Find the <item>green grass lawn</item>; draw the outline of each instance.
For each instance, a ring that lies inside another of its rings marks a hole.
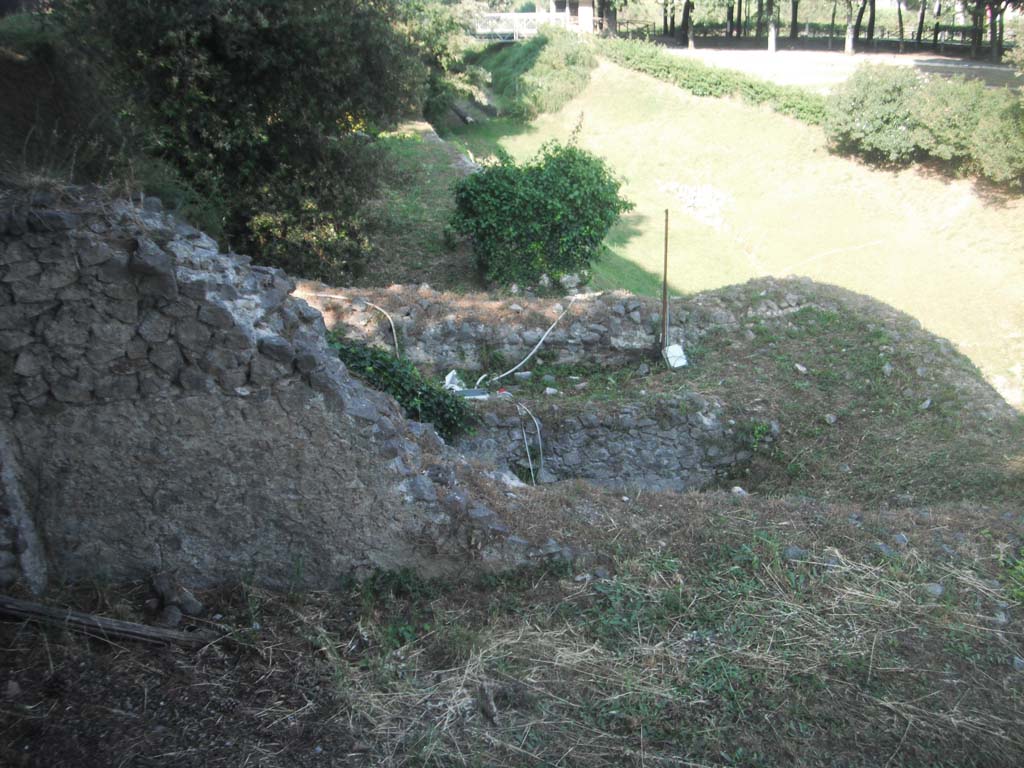
[[[603,62],[585,91],[557,113],[542,116],[525,126],[502,120],[463,128],[453,137],[481,157],[500,146],[519,159],[532,155],[546,139],[566,139],[582,117],[581,145],[605,158],[625,181],[624,193],[637,205],[609,234],[611,253],[596,269],[594,288],[621,288],[654,295],[658,289],[662,255],[664,209],[670,212],[670,281],[674,290],[686,293],[714,288],[765,275],[803,275],[873,296],[918,318],[928,330],[952,339],[1014,406],[1024,405],[1024,200],[979,193],[969,180],[950,181],[915,170],[884,172],[828,153],[821,130],[732,100],[695,98],[674,87]]]

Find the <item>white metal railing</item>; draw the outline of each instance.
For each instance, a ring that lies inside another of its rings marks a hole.
[[[537,34],[540,28],[545,25],[553,25],[573,29],[575,20],[563,13],[538,13],[488,13],[479,15],[476,19],[473,31],[474,36],[496,40],[518,40],[531,37]]]

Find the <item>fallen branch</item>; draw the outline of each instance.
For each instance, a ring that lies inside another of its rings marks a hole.
[[[104,638],[121,638],[161,644],[175,644],[193,647],[205,645],[217,639],[219,635],[209,631],[188,632],[151,626],[92,615],[65,608],[55,608],[0,595],[0,616],[31,620],[48,624],[63,626],[70,630]]]

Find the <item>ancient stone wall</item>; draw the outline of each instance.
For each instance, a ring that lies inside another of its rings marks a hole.
[[[593,368],[660,364],[661,301],[620,292],[595,293],[559,298],[442,293],[425,286],[394,286],[384,289],[335,289],[311,282],[299,282],[296,294],[322,310],[328,326],[348,336],[390,349],[396,332],[404,355],[440,375],[453,368],[497,375],[521,361],[560,317],[538,352],[548,364],[579,364]],[[474,406],[483,415],[474,435],[462,438],[456,446],[466,454],[514,469],[525,478],[533,460],[535,477],[546,482],[581,477],[610,487],[640,484],[653,489],[690,490],[708,486],[751,458],[749,436],[741,434],[723,413],[721,405],[692,394],[616,404],[605,402],[583,409],[550,397],[528,403],[541,424],[539,439],[532,419],[519,413],[512,403],[495,400]],[[706,294],[670,300],[670,341],[692,347],[709,334],[719,332],[751,334],[757,322],[778,318],[810,305],[797,282],[763,280]],[[543,452],[544,472],[538,465]]]
[[[394,286],[384,289],[333,289],[316,283],[300,282],[295,293],[323,312],[328,327],[378,345],[390,347],[394,340],[388,319],[376,307],[390,313],[405,354],[416,363],[433,367],[440,372],[453,368],[490,371],[496,359],[513,365],[527,355],[551,324],[564,312],[562,319],[545,340],[541,351],[546,360],[560,364],[577,363],[618,366],[659,357],[661,325],[661,300],[617,292],[594,293],[556,299],[519,297],[496,298],[483,294],[453,294],[436,291],[427,286]],[[738,286],[714,293],[670,300],[670,342],[696,344],[707,334],[720,330],[735,331],[756,320],[777,317],[797,311],[808,303],[804,296],[790,286],[776,290],[759,288],[753,297],[746,286]]]
[[[293,284],[281,271],[252,265],[246,257],[221,254],[214,240],[162,212],[158,200],[142,206],[108,200],[94,192],[30,193],[0,190],[0,586],[9,586],[20,574],[33,590],[57,580],[100,577],[131,579],[170,569],[191,585],[244,578],[271,585],[331,586],[341,575],[371,568],[409,566],[431,574],[462,567],[482,549],[500,561],[507,528],[465,489],[466,465],[429,427],[406,421],[394,401],[352,379],[324,341],[322,315],[303,301],[289,297]]]
[[[723,415],[721,405],[694,393],[633,403],[591,404],[580,409],[541,403],[530,403],[530,413],[519,412],[513,403],[499,400],[481,404],[482,421],[473,434],[460,440],[456,446],[465,453],[516,469],[525,478],[532,468],[535,477],[543,483],[578,477],[606,486],[625,488],[638,485],[649,490],[692,490],[702,488],[724,476],[730,468],[751,459],[750,439]]]

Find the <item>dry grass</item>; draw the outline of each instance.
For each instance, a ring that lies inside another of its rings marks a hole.
[[[647,495],[627,499],[578,485],[517,492],[505,514],[521,523],[541,518],[571,540],[586,538],[599,553],[576,563],[445,584],[421,581],[408,574],[380,575],[330,594],[289,596],[244,589],[203,595],[231,636],[197,653],[122,647],[23,625],[0,626],[5,676],[20,688],[1,705],[0,756],[10,765],[319,765],[420,766],[1014,765],[1024,758],[1020,727],[1024,676],[1010,662],[1024,650],[1016,600],[1003,563],[1024,532],[1019,515],[1008,521],[991,509],[951,506],[881,515],[871,509],[715,495]],[[80,606],[131,616],[143,594],[105,592],[70,596]],[[874,545],[906,531],[911,543],[887,558]],[[944,585],[938,599],[923,590],[925,582]],[[606,579],[591,578],[601,561],[611,572]],[[949,554],[940,544],[959,540]]]

